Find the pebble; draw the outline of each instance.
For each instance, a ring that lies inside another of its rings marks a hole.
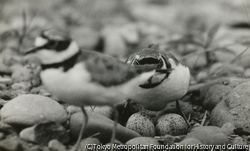
[[[66,110],[68,114],[69,113],[71,115],[75,113],[80,112],[82,113],[81,107],[72,105],[68,105],[70,106],[67,106]],[[85,109],[86,111],[86,108]]]
[[[39,79],[38,76],[39,78],[40,67],[32,64],[30,66],[26,65],[28,66],[21,66],[14,68],[13,72],[11,76],[11,79],[12,77],[13,81],[18,82],[28,81],[32,81],[32,80],[36,79],[40,80]],[[36,82],[38,81],[33,81],[34,83],[35,84],[40,84],[39,80],[38,83]]]
[[[234,138],[232,142],[232,144],[243,145],[247,145],[247,143],[248,142],[244,141],[245,140],[241,137],[238,136]]]
[[[197,82],[202,82],[206,80],[206,78],[207,80],[209,76],[207,72],[208,71],[201,71],[197,74],[196,78]]]
[[[112,119],[113,111],[112,107],[108,106],[95,106],[93,110],[93,111],[102,115],[108,118]]]
[[[15,68],[15,71],[14,69],[11,77],[15,82],[30,81],[31,77],[31,70],[24,66],[19,66],[21,67]]]
[[[30,90],[31,86],[31,83],[29,82],[17,82],[19,83],[15,83],[11,86],[12,90],[22,90],[26,91]]]
[[[187,133],[188,131],[188,126],[185,121],[183,117],[177,114],[169,113],[171,114],[166,114],[162,116],[157,120],[156,125],[156,133],[161,136],[167,135],[167,134],[176,136],[177,135],[182,135]]]
[[[51,140],[56,139],[61,142],[63,143],[67,143],[69,140],[69,133],[67,132],[66,131],[64,127],[58,123],[54,122],[47,122],[43,123],[40,123],[30,127],[23,129],[18,136],[24,140],[31,142],[36,143],[43,145],[48,145],[48,144]]]
[[[234,133],[235,126],[231,123],[228,123],[224,124],[221,128],[222,132],[227,135],[230,136],[228,135],[233,135]]]
[[[67,151],[66,147],[60,142],[56,139],[52,139],[54,140],[49,141],[48,146],[50,149],[58,151]]]
[[[4,138],[6,137],[5,134],[3,132],[0,132],[0,140],[6,139]]]
[[[239,66],[235,64],[227,64],[225,67],[225,64],[218,62],[220,63],[216,63],[211,66],[209,71],[209,75],[213,75],[216,74],[217,78],[220,74],[220,76],[232,76],[233,74],[238,75],[242,75],[244,72],[244,68],[241,66]],[[222,66],[223,68],[221,71]],[[219,73],[218,72],[219,70]]]
[[[77,151],[82,151],[83,148],[83,151],[91,150],[95,150],[96,149],[92,149],[92,146],[88,146],[91,148],[86,148],[87,146],[86,145],[90,144],[101,145],[101,142],[96,138],[89,137],[89,138],[82,139],[80,142],[80,143],[79,147]],[[75,144],[73,148],[75,148],[76,144]]]
[[[0,90],[6,90],[7,88],[7,86],[5,84],[1,83],[0,84]]]
[[[207,60],[204,52],[203,54],[202,52],[200,53],[196,53],[195,55],[195,53],[191,56],[184,60],[183,59],[185,66],[186,64],[189,68],[193,69],[194,67],[196,68],[203,67],[207,65]]]
[[[179,102],[178,100],[181,109],[184,115],[187,117],[190,115],[192,115],[194,113],[193,106],[190,102],[185,102],[180,100]],[[171,102],[169,103],[168,103],[166,108],[176,108],[176,102]],[[168,113],[172,113],[174,112],[170,112]]]
[[[8,77],[3,77],[5,78],[1,77],[0,78],[0,82],[1,84],[10,85],[14,82],[13,81],[12,79]]]
[[[206,109],[210,110],[210,111],[221,101],[227,97],[227,93],[228,95],[232,89],[232,88],[228,86],[222,85],[217,84],[217,85],[212,86],[207,92],[205,96],[203,103],[202,101],[202,106]]]
[[[204,96],[205,97],[206,94],[209,89],[213,86],[218,84],[220,85],[224,85],[228,86],[232,88],[234,88],[239,85],[245,82],[250,81],[250,79],[240,78],[233,77],[230,77],[226,78],[220,78],[215,80],[209,81],[200,89],[200,98],[201,100]]]
[[[23,149],[21,144],[19,138],[15,137],[10,137],[12,138],[5,139],[0,141],[0,150],[9,151],[22,151]]]
[[[64,109],[59,103],[55,101],[50,98],[38,95],[30,94],[26,94],[28,95],[22,95],[15,98],[4,105],[0,112],[1,113],[1,117],[5,123],[12,125],[16,125],[31,126],[42,121],[56,121],[61,123],[65,123],[67,119],[67,113]]]
[[[0,99],[9,100],[13,99],[15,95],[9,91],[5,90],[4,91],[0,91]]]
[[[229,142],[229,140],[226,134],[224,134],[220,128],[215,126],[200,126],[192,129],[191,132],[188,133],[184,140],[188,138],[195,138],[204,144],[209,145],[219,145],[228,144]]]
[[[246,78],[250,78],[250,68],[247,68],[244,73],[244,77]]]
[[[236,87],[229,93],[227,98],[219,103],[213,110],[211,113],[211,125],[219,126],[220,127],[224,125],[226,123],[232,123],[237,128],[242,128],[247,131],[250,131],[250,123],[249,119],[250,115],[250,88],[250,82],[246,82]]]
[[[152,121],[152,118],[145,113],[143,112],[137,112],[139,113],[135,113],[129,117],[129,118],[126,125],[127,128],[133,130],[137,132],[142,136],[154,137],[155,135],[155,127]]]
[[[195,138],[193,138],[189,137],[191,138],[186,138],[181,141],[175,144],[178,145],[190,145],[203,144],[201,141]]]
[[[100,134],[96,136],[102,143],[108,143],[110,140],[113,128],[114,128],[114,121],[104,116],[94,112],[90,111],[86,111],[88,115],[89,119],[89,120],[85,129],[84,135],[90,136],[97,133],[101,133]],[[72,138],[77,138],[79,134],[81,127],[83,123],[83,114],[80,112],[78,112],[70,116],[70,131]],[[123,142],[123,143],[135,137],[139,137],[140,135],[136,132],[125,127],[119,124],[117,124],[116,137],[119,141]]]
[[[144,145],[160,145],[160,143],[155,139],[151,137],[138,137],[131,139],[125,143],[127,144],[125,145],[135,145],[139,144]],[[139,148],[142,149],[144,148]]]

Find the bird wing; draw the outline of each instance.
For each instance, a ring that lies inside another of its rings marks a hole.
[[[139,66],[133,65],[133,66],[120,61],[110,56],[100,53],[94,51],[82,50],[81,56],[79,61],[83,61],[85,65],[86,68],[91,75],[92,77],[92,81],[96,82],[102,85],[107,87],[109,86],[113,86],[118,85],[124,83],[137,76],[144,72],[152,71],[152,70],[156,69],[156,65],[144,65],[146,66],[138,65]]]

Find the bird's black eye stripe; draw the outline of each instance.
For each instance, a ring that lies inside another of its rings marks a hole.
[[[164,57],[160,57],[163,58],[165,63],[166,63],[166,67],[167,69],[171,69],[172,68],[171,63],[167,60],[165,59],[168,59]]]
[[[66,49],[67,49],[70,44],[70,41],[62,41],[54,40],[50,40],[45,46],[45,48],[50,49],[52,49],[58,51],[62,51]]]

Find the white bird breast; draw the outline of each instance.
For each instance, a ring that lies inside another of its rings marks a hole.
[[[63,71],[63,69],[59,70],[60,69],[49,69],[42,71],[41,76],[43,82],[50,92],[56,96],[61,100],[66,103],[79,106],[90,105],[114,105],[125,101],[125,95],[121,92],[119,88],[111,87],[107,88],[101,85],[91,81],[91,74],[86,70],[84,62],[82,62],[77,64],[71,69],[66,72]]]
[[[131,91],[131,95],[129,98],[134,101],[139,103],[149,110],[156,110],[156,111],[164,109],[169,102],[175,101],[179,99],[183,96],[184,96],[187,91],[189,84],[190,76],[189,69],[179,63],[172,72],[167,79],[166,79],[159,85],[153,88],[149,89],[144,89],[137,86],[132,90]]]

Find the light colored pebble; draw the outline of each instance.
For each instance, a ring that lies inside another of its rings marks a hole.
[[[28,95],[22,95],[15,98],[4,105],[0,112],[1,113],[1,117],[7,124],[14,125],[18,125],[29,126],[33,125],[42,121],[56,121],[61,123],[65,123],[67,119],[67,113],[64,109],[59,103],[55,101],[50,98],[38,95],[30,94],[26,94]]]

